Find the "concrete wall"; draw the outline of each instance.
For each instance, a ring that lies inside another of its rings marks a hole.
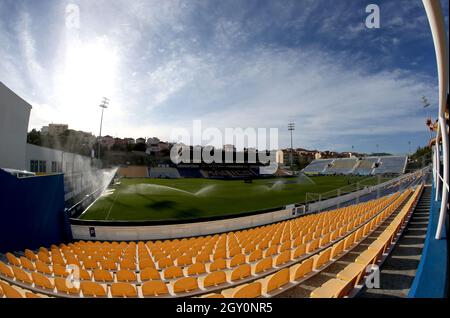
[[[268,224],[285,220],[292,218],[292,210],[281,210],[273,212],[256,215],[206,222],[202,222],[168,225],[144,226],[105,226],[71,225],[73,239],[86,240],[129,241],[146,240],[171,239],[214,234],[223,232],[234,231]],[[95,228],[95,238],[90,235],[90,228]]]
[[[27,134],[30,112],[32,107],[29,104],[0,82],[0,168],[7,168],[21,170],[26,170],[27,167],[25,159]]]

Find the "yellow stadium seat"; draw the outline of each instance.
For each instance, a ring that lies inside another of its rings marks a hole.
[[[21,282],[26,283],[31,285],[32,284],[32,280],[29,275],[29,274],[24,271],[21,269],[15,266],[12,266],[12,270],[16,279],[17,280]]]
[[[33,261],[33,262],[37,260],[37,258],[36,254],[32,251],[28,249],[26,249],[24,253],[25,257],[31,261]]]
[[[174,265],[172,264],[174,264],[172,259],[166,257],[161,259],[158,262],[158,267],[159,269],[163,269],[169,267]]]
[[[370,231],[372,226],[372,222],[370,222],[364,226],[363,231],[363,235],[364,237],[367,236],[367,235]]]
[[[264,257],[268,257],[274,255],[278,253],[278,247],[277,245],[273,245],[269,247],[264,253]]]
[[[226,298],[256,298],[261,296],[261,283],[259,282],[252,282],[254,283],[246,284],[242,285],[232,289],[229,289],[222,291],[222,295]]]
[[[250,262],[254,262],[259,260],[262,259],[262,250],[258,249],[256,250],[249,255],[248,261]]]
[[[307,244],[307,247],[306,252],[309,253],[314,252],[319,246],[320,238],[316,238],[318,239],[315,239],[311,241]]]
[[[89,280],[87,281],[91,280],[91,275],[87,270],[80,268],[79,271],[80,279],[83,280]]]
[[[289,250],[285,250],[285,251],[275,257],[275,266],[280,266],[290,261],[291,259],[291,251]]]
[[[336,259],[343,251],[344,245],[344,241],[342,240],[337,243],[333,245],[331,254],[330,258],[332,259]]]
[[[343,281],[339,279],[331,279],[325,283],[320,287],[314,290],[311,294],[311,298],[341,298],[347,296],[352,289],[352,286],[350,282]]]
[[[117,282],[119,283],[112,283],[111,286],[111,293],[112,297],[117,297],[136,298],[137,296],[137,292],[135,286],[131,284],[122,282]]]
[[[84,298],[85,297],[106,297],[107,293],[105,287],[100,284],[95,282],[85,281],[81,281],[80,283],[80,287],[83,293]]]
[[[230,267],[235,267],[237,266],[245,263],[245,260],[246,258],[244,254],[237,254],[231,259],[230,263]]]
[[[141,281],[158,280],[160,280],[161,279],[160,274],[156,269],[149,267],[146,268],[140,272],[140,277]]]
[[[21,266],[25,269],[26,269],[30,271],[34,271],[35,270],[35,266],[34,266],[33,262],[32,262],[28,259],[22,256],[21,258],[20,256],[20,260]]]
[[[120,269],[129,270],[136,270],[136,265],[134,261],[130,259],[124,259],[119,263]]]
[[[177,266],[184,266],[191,265],[193,262],[192,257],[187,255],[183,255],[179,257],[178,257],[176,261]]]
[[[326,250],[321,252],[319,255],[315,255],[314,258],[314,269],[316,270],[321,267],[328,262],[329,262],[331,254],[332,249],[331,248],[327,248]]]
[[[231,272],[231,281],[235,281],[240,280],[247,277],[251,276],[251,266],[248,264],[243,264],[238,267]]]
[[[176,293],[190,292],[199,288],[197,278],[193,277],[185,277],[177,280],[173,285],[173,291]]]
[[[142,270],[146,268],[156,268],[155,264],[154,263],[150,258],[146,258],[139,261],[139,269]]]
[[[216,271],[214,272],[209,274],[204,278],[203,283],[203,287],[205,288],[213,286],[217,286],[222,284],[226,282],[226,273],[222,271]]]
[[[119,270],[118,272],[117,270],[116,277],[118,282],[135,282],[137,281],[137,277],[135,272],[130,270]]]
[[[97,269],[93,271],[93,276],[95,281],[100,282],[113,282],[114,280],[112,275],[109,271],[101,269]]]
[[[273,259],[272,257],[268,257],[258,261],[254,267],[254,273],[257,274],[258,274],[272,268],[273,264]]]
[[[199,298],[224,298],[224,296],[220,294],[212,293],[210,294],[203,295]]]
[[[386,241],[378,240],[376,240],[369,245],[368,250],[371,250],[380,251],[380,254],[382,254],[386,251],[387,247],[387,245]]]
[[[160,281],[149,281],[142,284],[142,292],[144,297],[150,297],[155,296],[168,295],[169,293],[167,286],[164,282]]]
[[[319,242],[319,246],[322,247],[326,245],[330,242],[330,233],[325,234],[323,237],[321,237]]]
[[[47,264],[51,264],[51,260],[50,260],[48,251],[46,252],[45,252],[42,250],[40,250],[37,255],[38,259],[39,260]]]
[[[17,290],[13,287],[8,284],[1,281],[0,282],[0,287],[3,291],[4,294],[6,298],[23,298],[22,294]]]
[[[98,269],[98,266],[97,261],[96,261],[92,259],[85,259],[83,262],[83,267],[88,270],[91,270]]]
[[[262,294],[266,294],[278,289],[287,284],[290,282],[290,273],[289,268],[285,268],[273,274],[268,277],[261,280],[260,281],[262,285]]]
[[[300,279],[306,275],[313,271],[314,258],[308,258],[308,259],[299,264],[294,265],[290,267],[290,279],[291,281],[295,281]]]
[[[296,259],[306,254],[306,244],[300,244],[294,251],[292,258],[295,259]]]
[[[224,269],[227,268],[226,260],[224,259],[218,259],[211,263],[209,267],[209,271],[211,272]]]
[[[190,266],[189,266],[187,271],[189,276],[195,275],[199,275],[205,273],[206,273],[205,263],[196,263]]]
[[[226,258],[227,253],[225,248],[217,250],[216,250],[213,255],[213,260],[221,259]]]
[[[11,253],[7,252],[9,253],[6,253],[6,256],[9,263],[15,266],[20,267],[21,265],[20,261],[19,260],[16,256]]]
[[[344,281],[351,282],[355,285],[359,283],[359,282],[363,277],[365,273],[366,267],[364,264],[352,263],[348,265],[342,270],[338,273],[336,277]]]
[[[72,286],[69,287],[69,286],[66,279],[61,277],[56,277],[55,280],[55,285],[57,292],[61,293],[68,294],[78,295],[80,291],[79,288],[76,288],[73,283]]]
[[[381,251],[373,250],[367,250],[360,254],[359,254],[355,261],[355,262],[360,264],[367,265],[376,263],[378,255],[379,255]]]
[[[364,231],[364,228],[359,228],[355,233],[355,242],[359,242],[362,239]]]
[[[37,299],[41,298],[41,297],[33,293],[29,292],[25,292],[25,294],[26,298],[31,299]]]
[[[5,276],[11,278],[15,277],[10,267],[4,263],[0,261],[0,273]]]
[[[183,272],[182,268],[175,266],[173,266],[168,268],[163,271],[163,275],[164,279],[172,279],[176,278],[181,277],[183,276]]]
[[[234,256],[242,253],[242,248],[238,247],[235,247],[231,249],[228,255],[230,257],[234,257]]]
[[[211,259],[210,261],[211,256],[209,252],[205,252],[200,254],[195,257],[195,261],[198,263],[200,262],[207,263],[211,261]]]
[[[100,268],[104,270],[112,271],[117,270],[117,263],[115,261],[111,260],[102,260],[104,261],[100,261]]]
[[[52,272],[48,265],[44,262],[40,260],[37,260],[35,263],[36,269],[38,272],[43,273],[51,276]]]
[[[354,232],[351,234],[346,238],[345,237],[344,246],[344,250],[349,250],[349,248],[353,245],[355,237],[355,232]]]
[[[330,236],[330,241],[332,242],[336,240],[339,236],[339,230],[336,230],[332,232]]]
[[[313,233],[311,232],[303,236],[303,238],[302,243],[306,243],[310,242],[313,238]]]
[[[53,290],[54,288],[54,287],[51,281],[45,276],[41,274],[36,272],[33,272],[31,273],[34,284],[39,287],[44,289]]]
[[[280,246],[279,252],[280,250],[280,253],[284,251],[292,249],[291,248],[291,242],[290,240],[285,242]]]

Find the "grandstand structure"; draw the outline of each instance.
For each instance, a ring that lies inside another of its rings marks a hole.
[[[303,169],[303,172],[307,174],[324,175],[362,175],[366,176],[371,175],[400,175],[405,173],[408,157],[406,156],[385,156],[381,157],[348,158],[324,159],[316,159],[309,165]]]
[[[42,247],[36,251],[26,250],[20,253],[7,253],[5,262],[0,263],[1,288],[7,296],[19,296],[23,290],[26,297],[113,297],[271,297],[296,286],[338,260],[341,256],[351,252],[366,236],[380,228],[386,221],[390,225],[379,234],[379,238],[362,253],[336,277],[311,293],[310,297],[344,296],[350,293],[366,273],[366,267],[376,262],[394,244],[398,234],[409,217],[424,188],[420,184],[368,202],[251,229],[196,238],[151,242],[75,242],[67,244],[53,245],[49,249]],[[79,270],[79,285],[67,286],[67,277],[72,273],[66,268],[67,263]]]

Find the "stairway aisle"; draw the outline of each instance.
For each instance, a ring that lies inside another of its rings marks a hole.
[[[421,257],[428,226],[431,195],[431,186],[426,186],[422,195],[414,211],[410,221],[399,241],[392,252],[381,267],[380,280],[380,289],[370,289],[364,288],[358,295],[358,297],[365,298],[406,298],[413,282]]]

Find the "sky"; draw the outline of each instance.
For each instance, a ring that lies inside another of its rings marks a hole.
[[[171,140],[174,129],[181,128],[192,130],[193,120],[201,120],[203,128],[278,128],[278,143],[280,148],[289,147],[290,139],[286,124],[295,122],[294,146],[310,149],[345,151],[370,152],[379,151],[400,154],[427,143],[429,135],[425,125],[426,116],[437,114],[437,75],[434,49],[430,29],[421,0],[362,1],[358,0],[226,0],[222,1],[206,0],[74,0],[70,1],[34,0],[0,0],[0,80],[32,105],[29,129],[38,129],[50,123],[67,123],[73,129],[87,131],[98,135],[101,111],[98,106],[104,95],[110,99],[110,106],[105,112],[102,135],[108,134],[120,137],[158,137],[163,140]],[[370,29],[365,26],[366,6],[372,3],[380,7],[380,29]],[[448,28],[448,1],[441,1]],[[427,110],[422,107],[422,96],[426,96],[431,105]]]

